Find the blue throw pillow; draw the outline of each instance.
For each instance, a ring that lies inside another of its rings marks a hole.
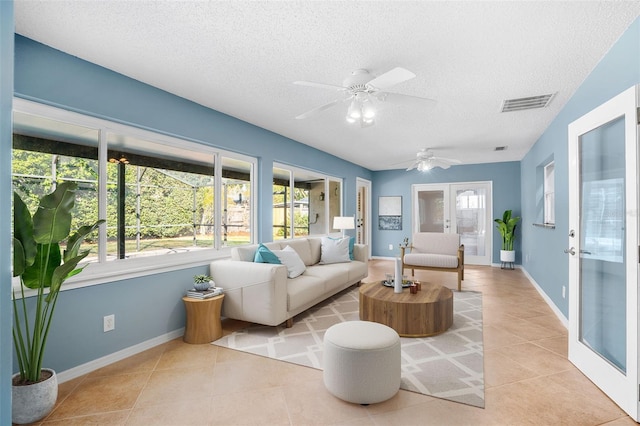
[[[255,254],[254,258],[254,262],[259,263],[281,264],[281,262],[277,256],[268,248],[262,244],[260,244]]]
[[[349,244],[349,254],[350,260],[355,260],[354,255],[354,251],[355,237],[350,237]]]

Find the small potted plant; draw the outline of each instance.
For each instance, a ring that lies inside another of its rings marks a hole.
[[[213,284],[212,277],[207,275],[201,274],[199,274],[194,276],[194,286],[195,290],[200,291],[205,291],[209,289]]]
[[[506,210],[503,215],[502,219],[498,218],[493,220],[497,223],[496,227],[500,233],[502,238],[502,248],[500,254],[500,260],[504,263],[513,263],[515,260],[515,251],[513,247],[515,239],[515,232],[516,226],[520,219],[520,217],[512,217],[512,210]]]

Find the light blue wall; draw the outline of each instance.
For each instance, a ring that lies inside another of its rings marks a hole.
[[[12,373],[12,311],[10,286],[6,284],[11,281],[11,251],[8,243],[11,239],[11,155],[5,155],[11,151],[11,133],[14,53],[13,38],[14,27],[13,20],[13,1],[0,1],[0,153],[0,218],[0,248],[0,425],[7,425],[11,424],[11,384],[10,377]]]
[[[344,214],[353,215],[355,211],[356,177],[372,180],[370,171],[323,152],[165,92],[17,35],[15,39],[15,92],[16,96],[111,120],[125,123],[257,157],[259,162],[259,195],[258,216],[260,221],[259,238],[262,242],[271,240],[272,187],[272,165],[275,161],[306,168],[344,179]],[[181,298],[193,275],[206,272],[206,266],[61,292],[44,363],[60,372],[183,327],[185,314]],[[117,326],[114,332],[102,333],[102,316],[115,313]]]
[[[499,163],[453,166],[446,170],[436,169],[423,173],[416,170],[411,171],[399,170],[374,172],[373,185],[373,204],[372,255],[377,256],[398,256],[398,244],[406,237],[411,238],[412,220],[411,191],[411,185],[432,183],[486,181],[492,182],[493,193],[492,218],[502,217],[504,210],[511,209],[514,215],[520,215],[520,162],[504,162]],[[378,196],[402,196],[402,231],[378,230],[377,222],[378,214]],[[499,253],[501,245],[501,237],[493,225],[490,230],[493,240],[493,248],[492,263],[499,263]],[[516,241],[515,248],[518,254],[515,262],[520,264],[520,231],[516,228]],[[393,243],[394,251],[389,251],[388,245]]]
[[[523,266],[564,315],[568,318],[568,298],[562,299],[562,285],[568,287],[568,267],[567,258],[563,251],[568,245],[568,126],[573,121],[628,88],[640,82],[640,17],[628,29],[604,57],[567,103],[558,115],[521,162],[522,201],[523,219],[522,236]],[[537,171],[551,157],[555,162],[556,229],[545,229],[531,226],[541,212],[540,176]]]

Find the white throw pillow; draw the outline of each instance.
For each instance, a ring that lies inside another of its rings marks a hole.
[[[349,237],[340,238],[323,237],[321,243],[321,258],[320,263],[323,264],[350,262],[349,249]]]
[[[281,263],[287,267],[288,274],[287,274],[289,278],[294,278],[302,274],[306,270],[306,266],[296,251],[291,247],[287,245],[284,250],[271,250],[277,256]]]

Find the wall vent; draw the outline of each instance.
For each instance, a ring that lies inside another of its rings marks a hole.
[[[524,110],[547,107],[553,98],[554,94],[548,94],[544,95],[528,97],[504,100],[502,104],[501,112],[507,112]]]
[[[507,149],[507,146],[498,146],[494,148],[494,151],[503,151]]]

